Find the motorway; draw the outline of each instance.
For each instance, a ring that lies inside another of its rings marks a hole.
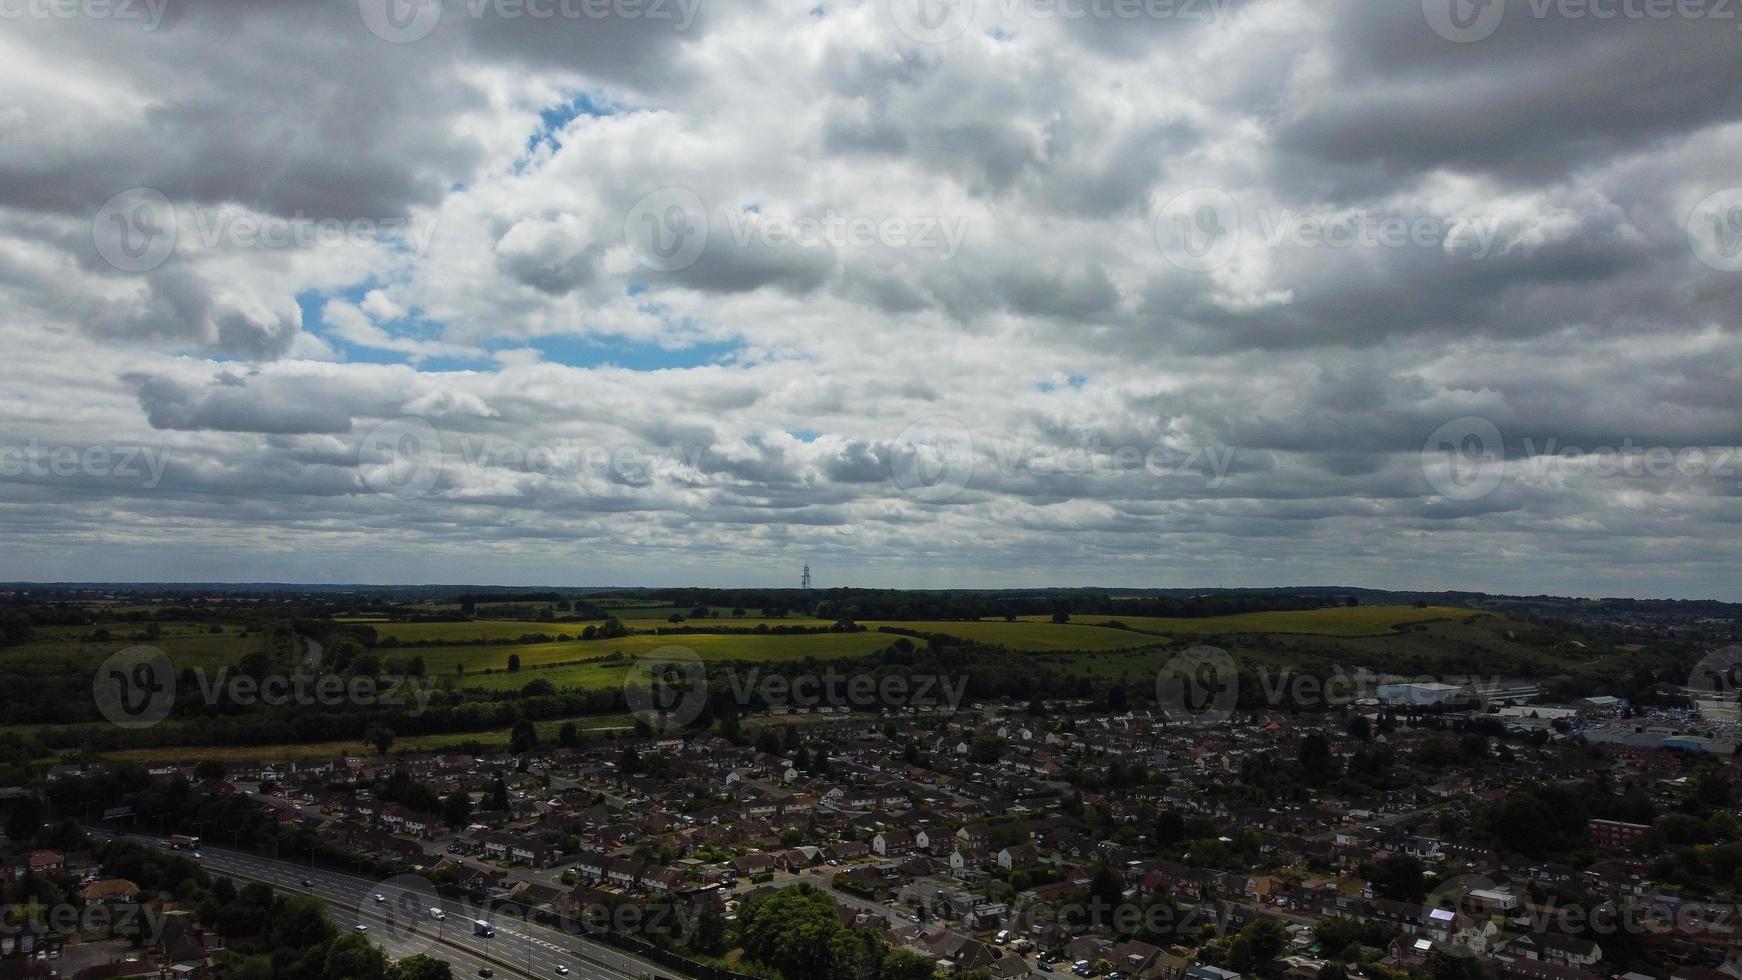
[[[315,895],[328,901],[332,917],[347,929],[367,924],[369,938],[394,959],[421,953],[452,962],[458,977],[477,976],[487,962],[498,976],[560,977],[559,966],[578,980],[633,980],[672,975],[670,970],[546,926],[516,918],[502,920],[474,906],[435,895],[427,881],[410,875],[377,881],[273,859],[201,845],[202,862],[210,873],[271,884],[278,891]],[[493,939],[473,934],[472,920],[487,919],[496,931]],[[163,847],[161,839],[143,835],[127,835],[141,843]],[[443,908],[446,919],[432,919],[430,908]]]

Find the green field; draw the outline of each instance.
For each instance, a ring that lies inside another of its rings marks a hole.
[[[753,627],[758,624],[804,626],[828,626],[832,621],[795,613],[780,618],[763,617],[758,609],[750,608],[743,617],[731,616],[731,607],[707,607],[716,615],[701,619],[689,619],[694,607],[663,606],[635,606],[610,608],[609,612],[625,624],[637,628],[653,628],[657,626],[670,626],[669,617],[675,614],[685,617],[686,625],[700,626]]]
[[[1454,607],[1363,606],[1359,607],[1330,607],[1310,610],[1249,613],[1222,617],[1176,618],[1089,614],[1073,617],[1075,623],[1097,623],[1115,620],[1134,630],[1165,635],[1192,636],[1253,633],[1317,635],[1350,637],[1393,634],[1395,626],[1448,619],[1462,620],[1479,614],[1472,610]],[[1046,622],[1046,617],[1022,617],[1026,622]]]
[[[887,626],[929,633],[941,633],[980,643],[1000,645],[1016,650],[1044,652],[1079,650],[1105,650],[1152,645],[1164,642],[1161,638],[1093,625],[1055,624],[1044,620],[1008,622],[1000,620],[975,621],[868,621],[862,624],[874,629]]]
[[[464,686],[519,686],[539,675],[562,687],[558,676],[571,671],[586,680],[599,668],[592,665],[530,670],[541,665],[570,664],[575,661],[597,661],[617,653],[628,657],[641,656],[664,647],[675,646],[694,650],[703,661],[799,662],[809,658],[821,660],[855,658],[889,646],[898,639],[885,633],[854,633],[803,635],[756,635],[700,634],[661,636],[640,634],[608,640],[425,648],[416,651],[424,660],[427,674],[433,678],[459,675],[455,665],[465,665]],[[518,684],[485,684],[485,669],[520,680]],[[523,669],[515,675],[505,674],[509,655],[518,655]],[[593,687],[594,683],[580,683],[576,686]]]
[[[540,633],[554,637],[560,634],[579,635],[589,623],[565,623],[511,620],[480,620],[457,622],[394,622],[359,620],[344,620],[373,627],[379,640],[393,639],[403,645],[437,642],[511,641],[523,635]]]
[[[529,620],[498,620],[484,619],[450,622],[392,622],[358,617],[340,620],[372,627],[381,641],[391,638],[401,645],[482,641],[512,641],[523,635],[540,633],[554,637],[564,634],[577,638],[588,625],[597,626],[603,621],[562,622]],[[668,621],[670,610],[658,615],[659,610],[625,609],[620,621],[631,630],[652,630],[677,626],[700,628],[751,629],[763,623],[771,628],[781,626],[825,627],[833,621],[803,616],[772,618],[749,616],[739,619],[729,617],[689,620],[679,625]]]
[[[35,629],[31,641],[19,645],[0,649],[0,667],[32,665],[63,664],[94,668],[110,655],[131,646],[148,645],[164,650],[178,668],[201,667],[211,669],[235,662],[245,654],[265,648],[266,638],[262,635],[241,636],[239,627],[226,624],[218,634],[211,633],[209,624],[166,622],[158,624],[159,634],[155,639],[148,638],[143,625],[132,623],[107,627],[111,639],[87,642],[82,638],[92,634],[94,628],[53,626]]]

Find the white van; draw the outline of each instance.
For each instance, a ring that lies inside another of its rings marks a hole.
[[[446,919],[445,911],[438,907],[430,907],[429,912],[430,918],[438,921]]]

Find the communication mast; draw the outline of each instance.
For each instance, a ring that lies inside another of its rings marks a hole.
[[[808,593],[811,589],[812,585],[811,573],[807,562],[803,568],[801,580],[801,591]]]

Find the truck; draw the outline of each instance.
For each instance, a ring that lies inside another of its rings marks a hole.
[[[495,937],[495,929],[488,921],[480,919],[473,922],[473,927],[474,935],[490,938]]]
[[[185,849],[194,849],[200,842],[200,837],[181,834],[174,834],[169,837],[169,842],[172,849],[180,850]]]

